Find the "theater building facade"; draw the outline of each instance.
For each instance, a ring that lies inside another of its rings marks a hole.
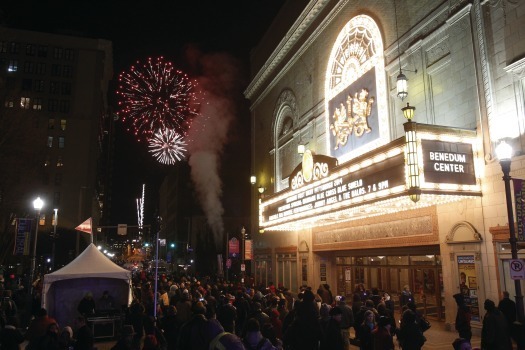
[[[252,79],[244,94],[251,102],[253,198],[252,203],[253,259],[251,269],[257,283],[281,284],[296,292],[303,283],[317,289],[319,284],[328,283],[334,294],[351,297],[357,284],[388,291],[397,304],[400,293],[407,284],[414,294],[419,309],[432,319],[454,324],[456,308],[452,295],[462,291],[473,312],[473,324],[478,327],[484,313],[483,302],[487,297],[496,301],[505,289],[514,295],[514,283],[509,272],[509,229],[502,169],[494,150],[504,140],[514,149],[510,175],[517,178],[525,178],[524,137],[525,3],[517,1],[439,1],[429,0],[369,1],[319,1],[288,1],[251,56]],[[401,74],[408,78],[407,94],[396,86]]]

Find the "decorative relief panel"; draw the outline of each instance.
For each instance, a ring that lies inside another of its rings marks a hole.
[[[390,238],[395,238],[413,236],[432,235],[434,226],[433,217],[429,215],[414,218],[390,222],[351,227],[316,233],[313,238],[314,244],[321,244],[338,242],[346,242]]]
[[[449,45],[448,36],[445,37],[441,39],[438,43],[427,49],[426,54],[427,65],[430,66],[436,62],[443,57],[444,57],[450,53],[450,49]]]

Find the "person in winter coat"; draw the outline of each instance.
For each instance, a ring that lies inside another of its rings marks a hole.
[[[458,331],[459,337],[465,339],[470,342],[472,337],[471,324],[470,325],[471,319],[471,314],[470,309],[465,303],[464,296],[462,293],[458,293],[453,296],[457,304],[458,309],[456,314],[455,327],[456,331]]]
[[[419,326],[416,321],[416,314],[412,310],[408,309],[403,312],[401,320],[401,325],[397,332],[397,338],[402,349],[405,350],[420,350],[425,342],[426,340]]]
[[[367,310],[364,314],[364,319],[359,329],[359,345],[361,350],[373,350],[372,337],[372,332],[376,326],[375,317],[375,313],[371,310]]]
[[[391,319],[386,316],[381,316],[379,318],[377,327],[372,331],[372,338],[373,350],[393,350],[394,348],[393,337],[390,331],[391,327]]]
[[[277,348],[273,346],[269,339],[265,338],[260,331],[260,327],[259,322],[254,318],[252,318],[247,321],[246,328],[246,332],[243,338],[244,347],[248,350],[277,350]]]
[[[347,305],[346,300],[344,296],[336,296],[336,306],[340,308],[342,312],[342,317],[340,325],[343,341],[345,345],[345,349],[349,349],[350,345],[350,328],[354,326],[354,316],[351,306]]]
[[[496,307],[494,302],[489,299],[485,299],[484,306],[486,313],[483,322],[481,340],[481,350],[512,350],[512,344],[508,327],[507,322],[504,316]]]
[[[340,307],[337,306],[329,310],[329,318],[322,338],[320,344],[320,350],[344,350],[345,348],[341,332],[341,321],[343,316],[342,311]]]
[[[409,285],[405,285],[403,288],[403,291],[401,292],[400,299],[400,306],[402,307],[408,304],[414,302],[414,299],[411,291]]]

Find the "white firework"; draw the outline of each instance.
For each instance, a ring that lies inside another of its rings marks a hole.
[[[186,152],[186,143],[183,139],[182,135],[178,134],[174,129],[165,128],[156,131],[153,136],[149,140],[149,150],[158,161],[163,164],[172,165],[185,158],[184,152]]]

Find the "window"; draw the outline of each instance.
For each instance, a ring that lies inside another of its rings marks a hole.
[[[288,175],[292,173],[294,166],[298,163],[297,144],[293,142],[294,134],[294,121],[297,117],[297,104],[295,95],[292,91],[287,89],[280,94],[275,111],[274,119],[278,121],[274,130],[275,154],[275,176],[277,180],[275,186],[275,191],[281,191],[289,187]]]
[[[58,109],[58,100],[56,99],[49,99],[48,110],[48,111],[53,112],[57,111]]]
[[[38,111],[42,110],[42,99],[40,98],[34,98],[33,101],[33,110],[38,110]]]
[[[58,64],[52,64],[51,69],[51,76],[61,76],[62,70],[62,66]]]
[[[33,80],[33,85],[34,83],[33,89],[34,91],[39,92],[44,92],[45,88],[45,81],[43,80]]]
[[[27,44],[26,47],[26,55],[29,56],[35,56],[36,54],[37,49],[34,45],[30,44]]]
[[[64,95],[70,95],[71,93],[71,83],[67,82],[63,82],[62,85],[62,89],[61,94]]]
[[[53,47],[53,58],[56,59],[62,59],[63,57],[63,53],[64,53],[62,48],[55,47],[54,49]]]
[[[0,53],[7,53],[8,42],[4,41],[0,41]]]
[[[29,109],[30,107],[30,98],[28,97],[21,97],[20,102],[20,107],[23,109]]]
[[[24,62],[24,73],[34,73],[35,67],[34,63],[29,61],[25,61],[27,62]]]
[[[46,46],[39,46],[38,49],[38,57],[47,57],[48,47]]]
[[[48,118],[48,129],[52,130],[53,128],[54,130],[55,124],[55,120],[54,118],[50,118],[49,120]]]
[[[66,119],[61,119],[60,122],[60,129],[63,131],[67,130],[66,129],[66,123],[67,123]]]
[[[60,83],[56,81],[52,81],[48,84],[50,84],[49,92],[52,94],[59,94],[60,84]]]
[[[66,77],[71,77],[72,75],[72,66],[65,65],[64,67],[63,65],[63,76]]]
[[[52,148],[53,146],[53,136],[48,136],[47,141],[47,147]]]
[[[62,158],[60,155],[57,160],[57,167],[62,167],[64,165],[62,159]]]
[[[44,167],[46,167],[50,165],[50,156],[48,156],[50,155],[46,156],[46,159],[44,163]]]
[[[62,180],[62,174],[60,173],[56,173],[55,176],[55,182],[54,180],[55,186],[61,186]]]
[[[56,192],[54,193],[53,202],[54,206],[58,206],[60,203],[60,192]]]
[[[37,74],[41,74],[41,75],[46,73],[46,64],[44,63],[38,62],[36,68],[36,72]]]
[[[72,61],[74,58],[74,53],[72,49],[65,49],[64,52],[64,58],[69,61]]]
[[[9,108],[13,108],[14,106],[14,100],[13,102],[12,98],[6,98],[4,105],[5,107]]]
[[[276,271],[276,276],[277,284],[280,284],[292,290],[298,290],[297,281],[297,257],[295,253],[286,253],[284,254],[277,254]]]
[[[13,54],[17,54],[19,53],[20,45],[19,43],[15,42],[11,42],[10,45],[10,53]]]
[[[64,148],[65,146],[65,137],[59,137],[59,148]]]
[[[22,90],[25,91],[31,91],[32,89],[32,79],[23,79],[22,82]]]
[[[8,68],[7,71],[10,72],[16,72],[18,69],[18,61],[16,60],[9,60]]]
[[[70,109],[70,102],[67,100],[61,100],[60,103],[60,112],[65,113],[69,113]]]

